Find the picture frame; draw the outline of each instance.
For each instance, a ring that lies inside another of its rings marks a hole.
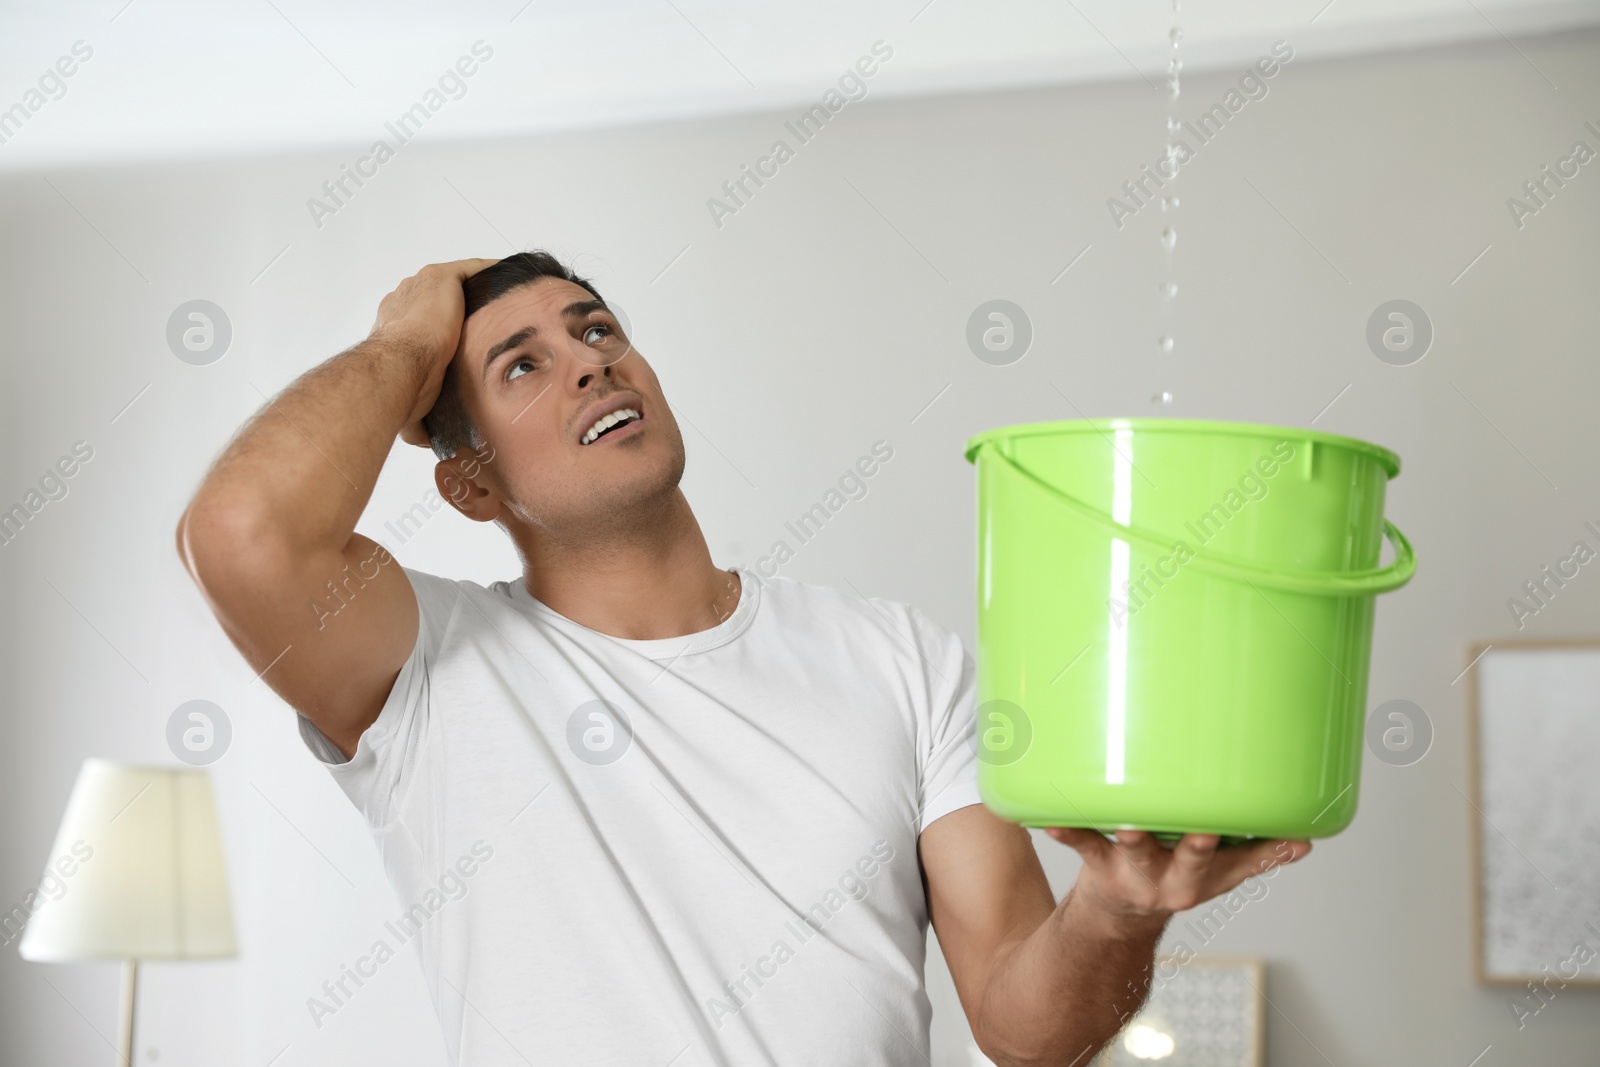
[[[1600,965],[1580,963],[1582,945],[1600,954],[1600,924],[1585,919],[1600,912],[1600,856],[1580,842],[1600,839],[1600,778],[1573,768],[1600,750],[1600,641],[1568,640],[1535,642],[1499,641],[1469,647],[1468,767],[1474,976],[1479,983],[1523,987],[1532,982],[1600,987]],[[1542,1002],[1530,999],[1528,1009],[1536,1013]]]
[[[1158,956],[1149,994],[1142,1008],[1091,1063],[1092,1067],[1147,1067],[1154,1062],[1166,1067],[1261,1067],[1265,1062],[1266,965],[1260,958],[1192,954]]]

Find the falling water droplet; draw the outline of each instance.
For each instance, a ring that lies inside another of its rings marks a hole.
[[[1178,138],[1183,125],[1176,114],[1176,107],[1181,95],[1180,76],[1183,68],[1180,45],[1183,34],[1177,23],[1177,13],[1181,6],[1180,0],[1172,0],[1173,22],[1168,34],[1171,50],[1167,71],[1167,87],[1170,104],[1166,122],[1168,137],[1166,153],[1171,173],[1175,176],[1180,162]],[[1160,237],[1161,244],[1168,254],[1167,260],[1169,276],[1177,237],[1176,229],[1168,224],[1162,231]],[[1180,202],[1178,196],[1168,189],[1161,198],[1161,211],[1168,214],[1176,211]],[[1169,304],[1174,301],[1178,291],[1178,285],[1169,278],[1161,283],[1160,290],[1163,301]],[[1175,347],[1174,337],[1164,333],[1157,341],[1158,353],[1171,354]],[[1174,400],[1172,392],[1164,390],[1152,396],[1152,402],[1163,406],[1172,404]]]

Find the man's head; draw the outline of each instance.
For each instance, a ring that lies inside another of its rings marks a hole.
[[[583,287],[595,301],[604,301],[591,282],[575,274],[553,256],[544,251],[521,252],[504,259],[470,277],[463,283],[465,320],[494,300],[514,290],[548,278],[563,280]],[[462,449],[482,450],[484,443],[463,402],[459,376],[460,348],[456,357],[448,367],[433,407],[423,420],[433,451],[440,460],[449,459]]]
[[[524,252],[500,261],[464,281],[464,318],[458,350],[446,370],[437,400],[423,422],[439,461],[435,477],[441,491],[468,517],[523,525],[555,537],[579,539],[586,529],[599,536],[607,528],[647,519],[654,504],[675,492],[685,464],[681,435],[653,373],[595,287],[545,252]],[[591,432],[598,418],[618,419],[598,436]]]

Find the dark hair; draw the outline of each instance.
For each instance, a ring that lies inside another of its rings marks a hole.
[[[512,255],[466,279],[463,284],[465,302],[463,321],[493,301],[513,291],[535,283],[544,278],[555,278],[579,285],[603,303],[603,297],[589,281],[575,274],[547,251],[535,250]],[[441,460],[449,459],[462,447],[480,450],[484,444],[464,405],[461,393],[456,360],[452,360],[445,372],[438,397],[423,421],[434,453]]]

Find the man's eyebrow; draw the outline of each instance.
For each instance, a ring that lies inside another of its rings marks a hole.
[[[490,368],[500,356],[524,344],[538,333],[537,326],[526,326],[490,347],[486,355],[481,375],[486,379]],[[610,312],[609,308],[602,300],[596,299],[571,303],[562,310],[563,317],[569,319],[586,317],[596,311]]]
[[[501,355],[521,345],[534,336],[537,328],[530,326],[526,326],[491,347],[488,352],[483,367],[483,376],[486,380],[489,369]]]
[[[577,302],[569,305],[563,309],[563,316],[567,318],[578,317],[586,317],[594,311],[605,311],[609,313],[610,309],[603,300],[595,299],[586,301]]]

